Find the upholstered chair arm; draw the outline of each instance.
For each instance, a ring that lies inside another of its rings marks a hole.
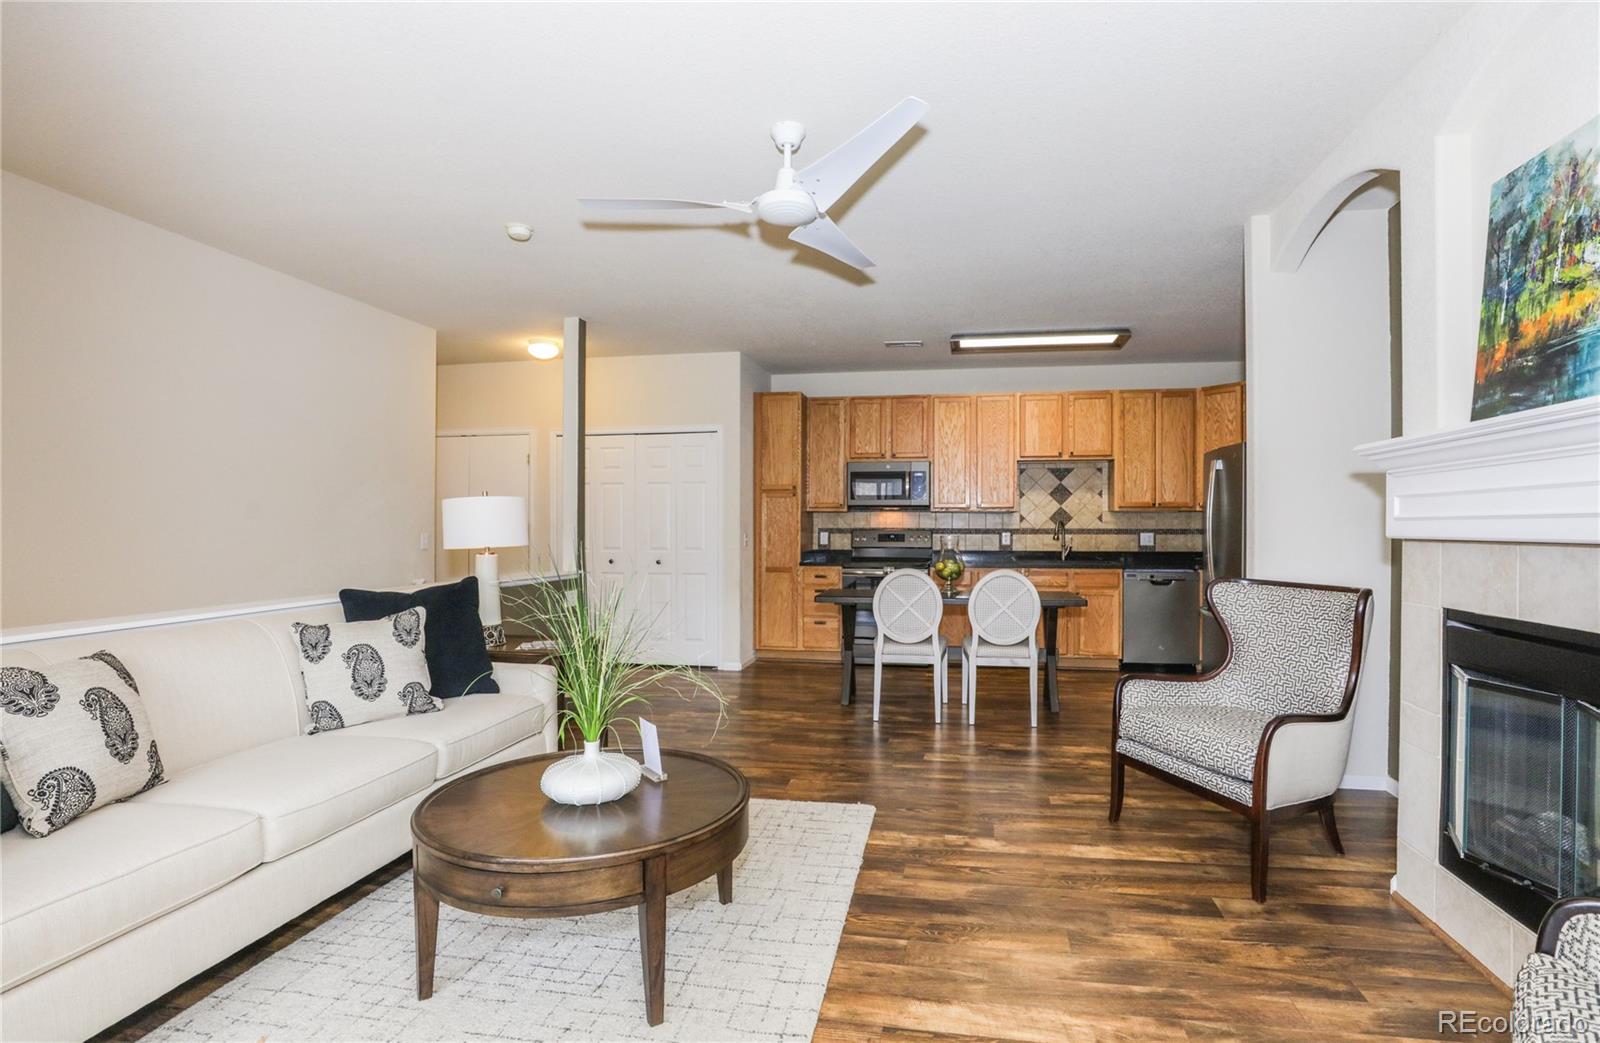
[[[1549,909],[1540,925],[1536,945],[1537,952],[1566,959],[1600,972],[1600,897],[1573,897],[1556,903]],[[1578,917],[1595,917],[1593,922],[1576,923]]]
[[[1326,715],[1294,714],[1281,716],[1269,721],[1263,732],[1256,760],[1255,780],[1265,787],[1264,807],[1269,809],[1298,804],[1328,796],[1338,789],[1347,760],[1353,727],[1353,714],[1343,713]]]
[[[493,664],[492,674],[501,691],[518,695],[540,702],[544,708],[544,721],[543,730],[548,750],[553,751],[557,749],[557,676],[555,666],[548,664],[514,663],[498,662]]]

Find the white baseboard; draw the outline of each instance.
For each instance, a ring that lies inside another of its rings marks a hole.
[[[750,656],[742,661],[732,661],[718,664],[715,668],[720,671],[740,672],[749,667],[755,662],[757,657],[752,653]]]
[[[1340,788],[1345,789],[1383,791],[1392,796],[1398,796],[1398,785],[1397,781],[1386,776],[1351,775],[1347,774],[1341,779]]]

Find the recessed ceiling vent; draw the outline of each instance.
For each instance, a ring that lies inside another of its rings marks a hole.
[[[920,349],[924,347],[924,341],[920,340],[891,340],[884,342],[884,346],[889,349]]]

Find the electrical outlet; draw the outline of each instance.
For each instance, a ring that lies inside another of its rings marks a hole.
[[[1010,549],[1012,546],[1012,533],[1008,530],[1003,530],[1000,534],[1000,547],[1003,549]]]
[[[818,536],[819,546],[825,548],[830,546],[830,532],[825,529],[819,531]]]
[[[1155,544],[1155,532],[1139,532],[1139,546],[1143,548],[1153,548]]]

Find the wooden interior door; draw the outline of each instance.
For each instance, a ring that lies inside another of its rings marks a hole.
[[[967,510],[975,505],[974,471],[975,453],[974,422],[974,399],[970,396],[938,396],[931,400],[932,434],[932,449],[930,465],[932,471],[931,510]]]
[[[1066,432],[1067,455],[1072,458],[1107,459],[1113,455],[1113,427],[1114,397],[1110,391],[1070,392],[1066,397]]]
[[[888,399],[888,446],[890,456],[897,459],[925,460],[930,458],[930,410],[931,400],[929,396],[897,396]]]
[[[1133,391],[1115,392],[1114,429],[1113,504],[1114,509],[1154,508],[1156,499],[1156,391]]]
[[[805,508],[811,511],[845,511],[845,426],[845,398],[813,399],[806,400]]]
[[[1163,508],[1192,508],[1196,506],[1198,489],[1196,442],[1196,394],[1192,388],[1160,391],[1157,398],[1156,427],[1156,506]]]
[[[880,397],[855,397],[847,399],[847,456],[853,460],[871,460],[886,459],[889,454],[889,433],[887,399]]]
[[[975,445],[975,508],[982,510],[1015,509],[1017,501],[1017,450],[1016,395],[978,395],[974,401]]]
[[[1025,459],[1062,459],[1065,454],[1064,423],[1064,396],[1059,393],[1025,393],[1018,396],[1018,457]]]

